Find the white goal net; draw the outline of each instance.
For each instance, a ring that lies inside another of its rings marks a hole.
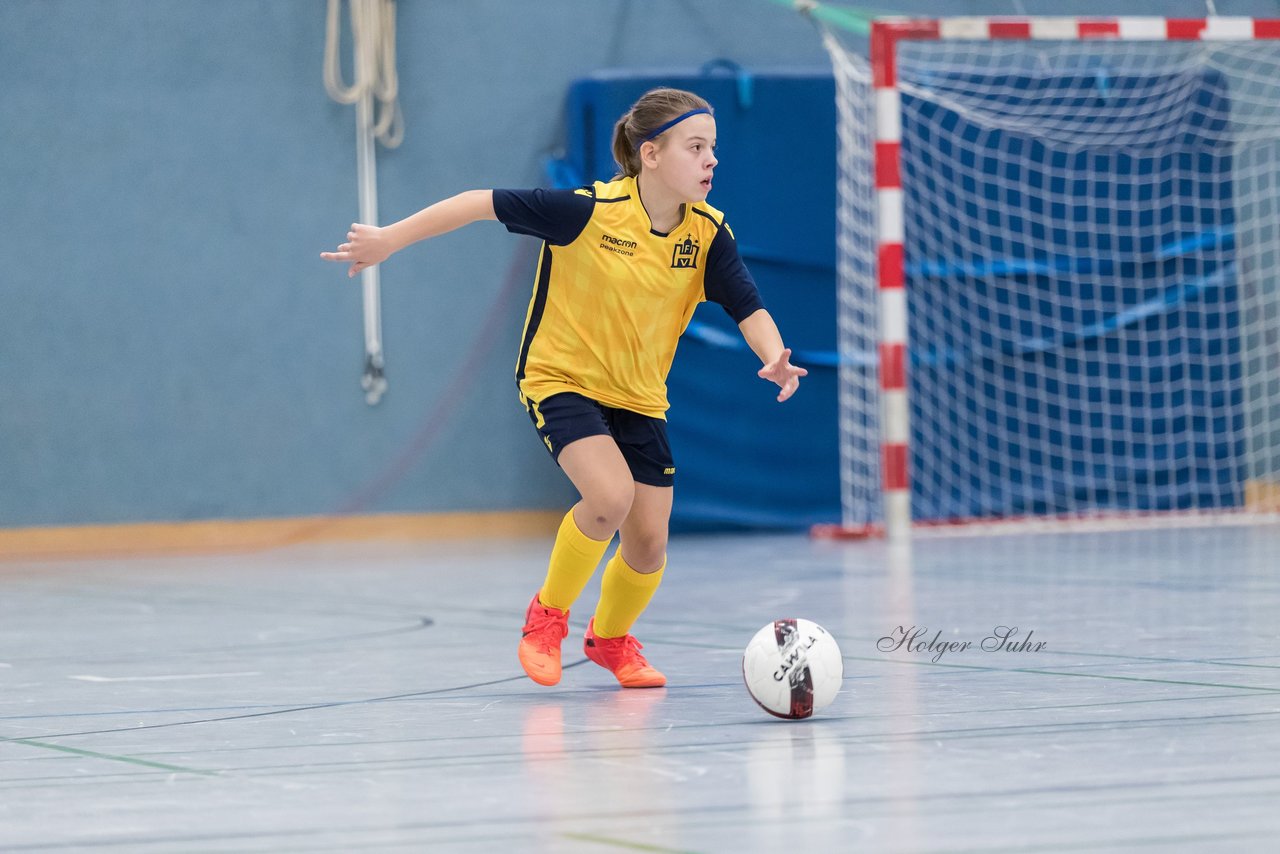
[[[965,39],[898,40],[895,46],[896,104],[906,351],[907,470],[911,518],[918,522],[1064,518],[1133,518],[1167,513],[1274,512],[1280,508],[1280,41]],[[876,264],[884,230],[878,222],[875,104],[877,93],[867,65],[828,35],[840,102],[839,291],[843,524],[850,528],[883,522],[883,399],[879,346],[886,338]]]

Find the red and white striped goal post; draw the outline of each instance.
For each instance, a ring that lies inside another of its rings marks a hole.
[[[1147,17],[1087,18],[1083,17],[956,17],[936,19],[881,19],[871,23],[870,58],[874,91],[876,137],[874,163],[878,226],[879,376],[881,395],[881,484],[884,506],[883,530],[892,539],[907,537],[911,529],[909,468],[909,413],[907,397],[907,354],[908,319],[905,290],[903,194],[900,175],[901,118],[896,56],[897,43],[907,40],[994,41],[998,40],[1237,41],[1280,39],[1280,20],[1237,17],[1179,18]],[[860,537],[880,533],[880,526],[868,525],[853,531],[827,524],[813,528],[815,537]]]

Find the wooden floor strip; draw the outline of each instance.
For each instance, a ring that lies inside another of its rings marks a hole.
[[[383,514],[235,520],[213,520],[0,529],[0,561],[167,554],[222,553],[276,548],[306,542],[448,539],[457,538],[540,536],[555,533],[564,511],[527,511],[425,514]]]

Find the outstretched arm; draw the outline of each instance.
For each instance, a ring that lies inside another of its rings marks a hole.
[[[332,252],[323,252],[319,255],[324,260],[338,262],[350,262],[348,273],[350,278],[364,268],[380,263],[394,253],[413,243],[445,233],[479,220],[496,220],[492,190],[474,190],[464,192],[439,202],[389,226],[379,227],[355,223],[347,234],[347,242],[340,245]]]
[[[781,403],[793,395],[799,384],[799,378],[807,375],[807,370],[790,364],[791,349],[784,347],[780,333],[770,314],[765,309],[759,309],[739,323],[739,328],[748,344],[765,365],[757,375],[776,384],[782,389],[776,399]]]

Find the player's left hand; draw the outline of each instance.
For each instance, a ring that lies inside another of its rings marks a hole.
[[[379,264],[395,252],[396,248],[388,236],[388,229],[365,224],[353,223],[347,235],[347,243],[340,244],[335,252],[320,252],[322,260],[338,262],[350,262],[348,276],[353,277],[365,268]]]
[[[808,375],[806,369],[795,366],[790,363],[791,350],[787,348],[782,350],[777,359],[767,364],[758,371],[758,376],[771,381],[778,385],[781,390],[777,398],[778,402],[783,402],[793,395],[799,384],[799,378]]]

